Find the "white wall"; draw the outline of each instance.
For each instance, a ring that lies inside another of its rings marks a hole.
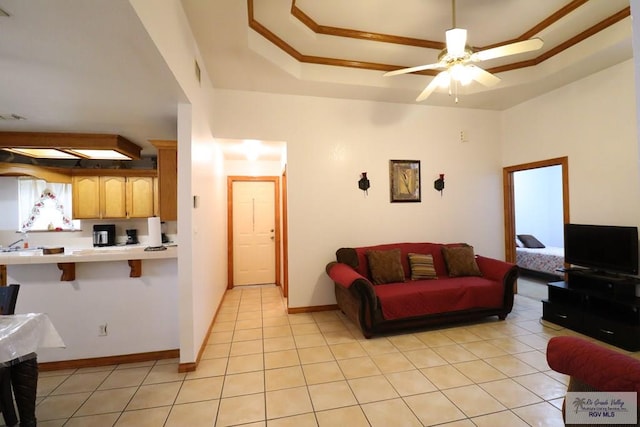
[[[265,160],[259,161],[237,160],[225,160],[225,174],[228,176],[281,176],[284,169],[280,161],[273,161]]]
[[[640,15],[640,0],[630,0],[631,13],[632,17],[637,17],[631,20],[632,28],[632,44],[634,52],[634,63],[636,70],[640,70],[640,20],[636,18]],[[635,77],[636,89],[635,91],[636,105],[640,104],[640,73],[635,72]],[[640,134],[640,109],[636,109],[636,127]]]
[[[562,176],[562,167],[558,165],[547,167],[518,171],[513,174],[514,184],[514,197],[516,234],[532,234],[546,246],[564,247]]]
[[[19,229],[18,200],[18,180],[14,177],[0,177],[0,212],[3,212],[0,216],[0,230],[11,230],[15,231]],[[0,240],[0,245],[4,243]]]
[[[188,103],[178,105],[178,232],[180,239],[178,258],[178,269],[180,296],[176,306],[180,313],[180,363],[190,363],[195,361],[210,325],[226,289],[226,230],[224,209],[226,205],[224,172],[221,154],[213,139],[209,123],[213,98],[211,84],[188,23],[186,16],[179,0],[129,0],[188,99]],[[201,70],[201,84],[196,80],[194,72],[194,59],[199,62]],[[198,196],[198,208],[194,210],[192,201],[194,195]]]
[[[60,281],[60,271],[55,264],[7,265],[8,283],[21,283],[16,313],[42,312],[47,313],[67,347],[63,349],[38,349],[38,360],[44,362],[80,359],[170,350],[178,348],[179,341],[178,326],[178,314],[175,302],[178,296],[177,281],[177,265],[175,259],[142,261],[142,276],[138,278],[129,278],[130,268],[126,261],[76,263],[76,280],[68,282]],[[98,327],[105,322],[108,326],[108,336],[98,336]]]
[[[289,306],[294,307],[316,306],[335,303],[332,285],[324,271],[326,263],[335,259],[335,251],[340,247],[403,241],[468,242],[476,247],[478,253],[503,258],[503,219],[500,154],[500,114],[496,112],[344,100],[220,90],[216,90],[213,119],[216,137],[287,141],[289,222]],[[389,162],[392,158],[421,160],[422,184],[422,203],[389,203]],[[357,182],[364,170],[372,183],[367,197],[358,189]],[[439,173],[445,173],[446,188],[442,197],[432,186]],[[458,138],[461,129],[468,132],[469,142],[461,143]]]
[[[503,113],[503,165],[514,165],[564,156],[568,156],[570,212],[570,222],[619,225],[640,225],[640,184],[639,180],[634,73],[633,61],[630,60],[517,106]]]

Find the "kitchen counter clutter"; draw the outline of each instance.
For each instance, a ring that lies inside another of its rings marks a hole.
[[[153,251],[145,251],[146,246],[142,245],[127,245],[125,246],[113,246],[89,248],[65,248],[64,253],[43,255],[43,249],[38,248],[32,249],[25,249],[13,252],[0,253],[0,264],[8,265],[19,264],[42,264],[64,262],[90,262],[113,261],[133,259],[152,259],[173,258],[177,258],[177,245],[171,246],[166,246],[167,250]]]
[[[0,253],[0,266],[4,268],[8,265],[41,264],[57,264],[62,273],[60,281],[75,281],[75,263],[118,261],[128,261],[131,268],[130,277],[140,277],[142,273],[142,260],[177,258],[177,245],[167,246],[165,250],[147,250],[145,245],[127,245],[125,246],[117,246],[86,248],[65,248],[64,253],[54,254],[44,254],[43,249],[25,249],[13,252]]]

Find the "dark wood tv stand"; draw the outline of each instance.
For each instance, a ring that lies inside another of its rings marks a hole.
[[[580,270],[572,269],[566,272],[565,281],[552,282],[548,283],[548,299],[543,301],[543,319],[630,351],[640,350],[640,298],[636,297],[636,286],[640,284],[640,279],[634,277],[596,272],[589,270]]]

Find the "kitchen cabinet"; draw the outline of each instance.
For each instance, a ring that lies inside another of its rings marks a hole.
[[[99,190],[100,210],[100,218],[108,219],[109,218],[127,218],[126,193],[126,178],[117,176],[101,176],[99,179],[100,186]]]
[[[98,176],[77,176],[72,178],[72,203],[73,219],[101,218],[100,203],[100,185]]]
[[[158,172],[157,183],[157,196],[156,215],[160,217],[162,221],[177,221],[177,141],[171,140],[150,140],[150,143],[156,147],[157,151],[157,168]]]
[[[154,216],[154,177],[127,177],[126,184],[126,205],[127,217],[132,218],[145,218]]]
[[[154,215],[154,176],[74,176],[72,180],[73,208],[73,219],[112,219],[135,218],[146,218]]]

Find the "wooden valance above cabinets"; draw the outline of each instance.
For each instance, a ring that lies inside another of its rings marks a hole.
[[[71,183],[71,176],[70,169],[50,167],[45,167],[19,163],[10,163],[0,162],[0,176],[29,176],[35,178],[44,180],[48,182],[59,183]]]

